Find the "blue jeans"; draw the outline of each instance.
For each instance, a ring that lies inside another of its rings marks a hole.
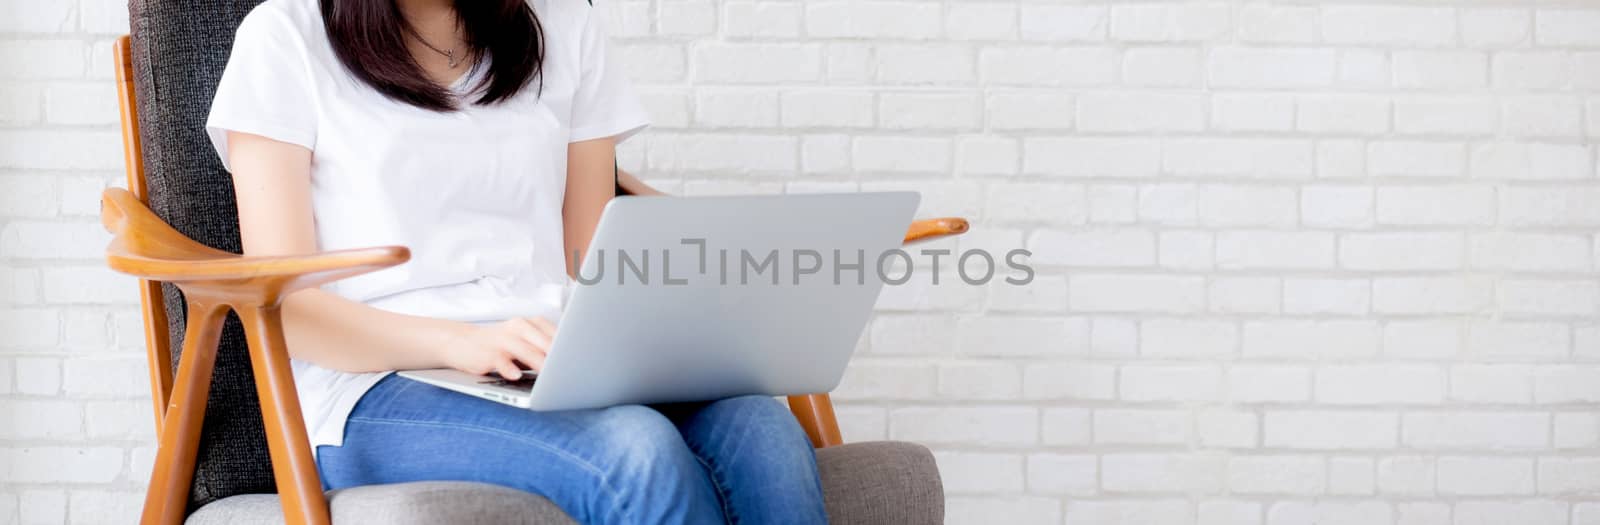
[[[545,496],[580,523],[826,523],[826,518],[813,448],[792,415],[779,402],[765,396],[746,396],[711,402],[652,406],[628,405],[595,410],[536,412],[475,398],[391,375],[366,392],[346,422],[343,446],[318,446],[318,467],[328,489],[363,485],[432,480],[478,481],[510,487]]]

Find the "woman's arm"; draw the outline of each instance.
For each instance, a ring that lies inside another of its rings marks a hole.
[[[586,254],[605,206],[615,193],[615,140],[609,137],[572,143],[568,147],[568,169],[563,209],[565,259],[569,276],[575,276],[582,257]]]
[[[521,376],[516,361],[539,369],[555,327],[543,319],[516,319],[487,328],[459,322],[405,315],[377,309],[319,289],[306,289],[287,296],[282,306],[286,342],[292,357],[346,372],[367,372],[406,369],[449,367],[481,375],[495,370],[509,379]],[[249,255],[299,255],[317,252],[310,184],[311,151],[300,146],[245,133],[229,132],[227,140],[236,193],[244,252]]]

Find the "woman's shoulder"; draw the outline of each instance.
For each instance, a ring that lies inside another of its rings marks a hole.
[[[554,30],[573,33],[581,33],[581,29],[586,25],[594,12],[608,5],[604,0],[526,0],[538,18],[543,29],[547,31]]]
[[[556,18],[564,20],[575,18],[582,18],[593,5],[590,0],[524,0],[541,19],[548,18]]]
[[[325,30],[322,21],[319,0],[265,0],[254,8],[242,20],[238,30],[240,35],[254,34],[282,43],[283,39],[304,40],[310,36],[321,33]]]

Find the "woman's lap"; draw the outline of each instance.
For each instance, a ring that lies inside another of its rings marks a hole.
[[[781,508],[792,522],[822,522],[821,495],[811,448],[791,416],[771,398],[750,396],[709,403],[663,405],[657,408],[631,405],[595,410],[536,412],[482,400],[391,375],[366,394],[347,420],[343,447],[318,447],[318,463],[328,488],[428,480],[476,481],[508,486],[543,495],[583,522],[706,522],[725,516],[731,521],[770,521]],[[796,506],[816,512],[796,512]]]

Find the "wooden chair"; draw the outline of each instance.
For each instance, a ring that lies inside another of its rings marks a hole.
[[[305,430],[281,326],[279,301],[294,291],[404,263],[410,252],[397,246],[282,257],[257,257],[237,255],[237,221],[216,220],[234,213],[215,202],[198,214],[175,187],[194,184],[186,176],[201,172],[212,178],[197,191],[232,196],[226,178],[213,154],[203,159],[182,137],[202,137],[195,107],[206,108],[209,102],[165,97],[173,86],[214,85],[221,68],[214,53],[201,58],[198,75],[152,57],[161,47],[194,53],[196,43],[231,43],[231,33],[187,35],[194,21],[182,21],[177,29],[161,25],[161,17],[204,16],[185,0],[133,0],[131,7],[135,37],[150,36],[141,61],[135,55],[136,40],[124,35],[113,43],[128,187],[107,189],[102,199],[102,222],[114,237],[106,252],[110,268],[139,278],[153,402],[159,445],[141,521],[146,524],[263,522],[327,523],[331,516],[367,516],[396,504],[412,510],[395,518],[418,523],[483,520],[483,515],[460,515],[455,500],[470,498],[493,500],[476,507],[495,507],[523,522],[541,515],[556,523],[566,516],[537,496],[472,483],[411,484],[425,487],[378,486],[323,493]],[[941,522],[942,490],[930,453],[918,445],[885,442],[843,446],[829,395],[790,396],[789,405],[818,450],[830,515],[837,523]],[[963,218],[917,220],[905,236],[908,242],[959,234],[968,228]],[[618,172],[619,191],[641,195],[661,194],[630,174]],[[209,462],[224,454],[233,460],[207,472],[206,484],[196,478],[201,455]],[[151,126],[169,126],[193,133],[157,136],[162,146],[148,144]],[[226,19],[206,27],[234,27],[247,9],[227,11]],[[270,457],[270,480],[261,478],[260,434]],[[194,240],[196,234],[220,240],[221,250]],[[211,483],[241,471],[242,483]],[[236,316],[244,337],[229,337]],[[154,159],[161,168],[147,174],[147,159]],[[280,505],[264,504],[275,488]],[[234,7],[253,6],[258,0],[239,0]],[[166,210],[165,220],[151,209]],[[255,395],[240,394],[252,385]]]

